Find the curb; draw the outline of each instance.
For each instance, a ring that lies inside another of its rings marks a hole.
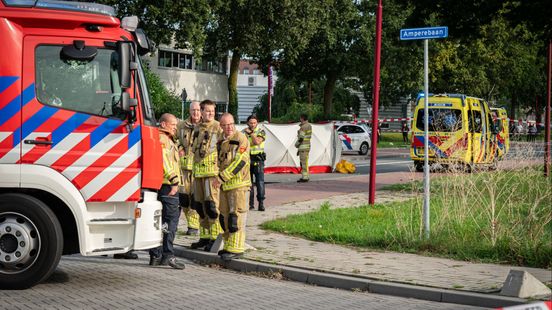
[[[494,295],[427,287],[373,280],[310,270],[299,268],[266,263],[242,259],[224,262],[217,254],[192,250],[175,244],[174,249],[177,256],[206,264],[217,264],[229,269],[246,273],[279,273],[290,280],[319,286],[349,290],[358,290],[372,293],[439,302],[494,308],[518,305],[526,303],[525,299]]]

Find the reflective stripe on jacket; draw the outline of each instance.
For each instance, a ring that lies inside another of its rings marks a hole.
[[[159,128],[160,136],[160,142],[162,147],[163,163],[163,184],[176,185],[181,185],[181,173],[179,163],[179,157],[177,145],[175,141],[173,136],[167,131],[162,128]]]
[[[262,142],[257,145],[254,145],[252,141],[252,137],[251,136],[247,136],[249,142],[250,148],[250,153],[251,155],[255,155],[264,153],[264,148],[266,137],[265,131],[257,126],[253,132],[254,135],[260,138],[262,138]]]
[[[220,179],[223,181],[222,188],[225,192],[226,191],[243,187],[251,187],[250,168],[250,152],[249,141],[243,133],[236,131],[231,137],[224,140],[221,144],[219,154],[219,163],[221,171],[219,175]]]
[[[193,137],[193,173],[194,177],[199,178],[217,176],[219,172],[217,157],[217,144],[222,138],[222,130],[218,121],[213,121],[209,122],[203,122],[194,128]]]
[[[193,139],[194,125],[191,120],[191,118],[189,118],[184,121],[181,121],[178,123],[177,132],[179,143],[179,149],[183,149],[184,155],[180,159],[180,165],[182,170],[186,170],[191,171],[193,168],[193,152],[192,148],[193,144]]]

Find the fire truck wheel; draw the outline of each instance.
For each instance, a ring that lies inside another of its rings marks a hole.
[[[366,155],[368,153],[369,147],[368,143],[364,142],[363,142],[360,147],[359,152],[360,155]]]
[[[414,163],[415,169],[418,172],[423,172],[424,170],[424,163],[419,161],[415,161]]]
[[[23,289],[28,288],[47,278],[54,271],[58,264],[63,250],[63,236],[61,226],[57,218],[50,208],[41,201],[31,196],[23,194],[5,194],[0,196],[0,289]]]

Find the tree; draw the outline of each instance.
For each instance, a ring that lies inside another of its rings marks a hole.
[[[170,44],[174,42],[177,48],[189,48],[194,50],[196,57],[200,55],[205,42],[206,36],[204,28],[209,20],[210,14],[210,8],[208,0],[189,0],[185,1],[171,0],[97,0],[97,2],[113,6],[117,11],[118,17],[130,16],[134,15],[139,17],[139,26],[144,29],[149,38],[158,44]]]
[[[219,0],[213,2],[211,7],[212,11],[211,21],[206,28],[207,39],[205,52],[210,57],[221,57],[231,51],[230,71],[228,83],[229,99],[229,112],[237,116],[237,78],[240,59],[246,55],[251,57],[265,67],[273,61],[274,55],[292,61],[296,56],[306,45],[317,24],[315,0],[297,1],[276,0],[272,1],[252,0],[233,0],[225,1]]]
[[[159,77],[149,69],[147,65],[143,66],[151,101],[156,115],[158,117],[165,113],[170,113],[180,118],[182,113],[181,108],[182,103],[180,97],[175,94],[170,92],[165,86]],[[184,109],[184,113],[188,113],[188,109]]]
[[[286,61],[281,63],[279,74],[289,79],[304,81],[310,84],[318,79],[324,81],[323,100],[324,117],[329,119],[333,111],[333,97],[338,81],[344,77],[350,76],[358,58],[367,53],[367,46],[370,31],[362,22],[364,18],[371,18],[363,15],[358,2],[349,0],[320,1],[321,15],[317,16],[319,23],[317,30],[310,40],[307,47],[298,55],[296,63]]]
[[[539,38],[550,28],[551,20],[545,12],[550,11],[550,6],[545,5],[545,1],[456,0],[444,2],[438,1],[421,0],[411,1],[414,11],[408,19],[408,27],[442,25],[449,26],[449,38],[432,42],[430,51],[431,57],[430,70],[431,88],[433,92],[458,92],[481,97],[510,105],[510,117],[514,118],[519,106],[532,106],[536,96],[540,94],[544,84],[544,56],[541,61],[538,57],[543,51]],[[534,16],[528,16],[527,12],[533,12]],[[537,3],[540,11],[533,5]]]

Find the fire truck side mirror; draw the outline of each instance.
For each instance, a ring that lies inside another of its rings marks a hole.
[[[121,102],[121,108],[123,111],[128,112],[132,110],[133,108],[137,106],[137,100],[135,99],[130,98],[130,94],[128,92],[124,92],[122,93]]]
[[[142,56],[154,50],[154,46],[153,42],[151,42],[145,33],[142,29],[138,28],[133,33],[135,40],[137,44],[138,53],[141,57]]]
[[[117,47],[119,58],[119,62],[118,71],[120,84],[121,88],[125,89],[130,87],[130,80],[131,75],[130,73],[131,67],[130,69],[131,63],[131,42],[118,42]]]

